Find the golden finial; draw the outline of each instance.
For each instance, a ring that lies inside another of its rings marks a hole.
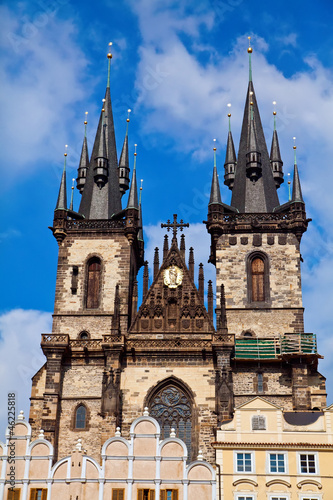
[[[128,109],[128,117],[126,121],[129,122],[130,121],[129,117],[131,112],[131,109]]]
[[[293,149],[296,150],[297,149],[296,144],[295,140],[296,142],[296,137],[293,137],[294,144]]]
[[[88,121],[87,123],[87,119],[88,111],[86,111],[85,114],[86,115],[85,118],[84,124],[87,125]]]
[[[137,156],[137,151],[136,153],[137,148],[137,144],[134,144],[135,148],[134,156]]]
[[[228,103],[227,106],[229,109],[231,107],[231,103]],[[231,116],[230,110],[227,116],[230,118]]]
[[[216,151],[216,139],[214,138],[213,140],[214,144],[213,151]]]
[[[253,106],[252,95],[253,97],[253,92],[252,91],[249,93],[251,101],[250,99],[250,105]]]
[[[251,41],[251,37],[249,36],[248,35],[249,46],[247,50],[249,54],[252,53]]]
[[[65,145],[65,151],[64,156],[67,157],[67,151],[68,145]]]
[[[143,180],[142,178],[141,180],[140,191],[142,191],[143,187],[142,188]]]
[[[103,104],[102,111],[104,114],[105,110],[104,106],[105,102],[105,99],[102,99]]]
[[[113,42],[109,42],[109,51],[107,55],[108,59],[111,59],[112,57],[111,49],[112,43]]]

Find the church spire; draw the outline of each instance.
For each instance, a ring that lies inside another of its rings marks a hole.
[[[136,169],[136,161],[137,151],[136,153],[137,144],[135,144],[134,160],[134,164],[132,178],[130,190],[128,200],[127,209],[132,208],[139,210],[138,199],[137,190]]]
[[[299,175],[297,164],[296,151],[296,146],[295,142],[296,138],[294,136],[294,147],[293,145],[294,153],[294,172],[293,179],[292,198],[291,202],[299,202],[304,203],[304,201],[302,195],[301,185]]]
[[[129,117],[132,109],[128,109],[128,113],[125,137],[120,158],[118,170],[119,184],[120,191],[122,196],[129,188],[129,174],[130,170],[129,165],[128,140],[128,126],[130,121]]]
[[[87,143],[87,119],[88,111],[85,112],[86,117],[84,122],[85,128],[84,138],[82,147],[80,161],[78,169],[78,176],[76,180],[76,186],[82,195],[82,193],[85,185],[87,173],[89,166],[88,146]]]
[[[64,164],[62,176],[59,191],[57,202],[55,210],[67,210],[67,197],[66,176],[66,168],[67,150],[67,146],[68,148],[67,144],[65,147],[64,160]]]
[[[79,212],[84,215],[87,219],[109,219],[116,213],[121,211],[121,195],[119,187],[118,174],[118,165],[111,99],[110,90],[110,72],[112,55],[110,51],[107,55],[108,61],[108,78],[105,96],[94,143],[89,167],[87,170],[87,177],[82,196]],[[105,180],[95,176],[96,159],[101,158],[104,146],[107,163],[107,168],[104,173]]]
[[[209,205],[212,204],[221,204],[222,202],[220,190],[219,182],[216,165],[216,139],[214,139],[214,149],[213,147],[214,155],[214,159],[213,176],[212,180],[210,198]]]
[[[232,193],[231,206],[235,208],[242,213],[260,213],[264,212],[268,213],[272,212],[274,208],[278,207],[279,203],[267,148],[252,79],[252,68],[251,63],[252,47],[248,48],[250,66],[249,69],[249,80],[244,112],[243,122],[238,153],[237,165]]]
[[[227,143],[225,163],[224,164],[225,173],[224,178],[224,184],[228,186],[231,191],[233,188],[235,176],[236,164],[237,163],[233,139],[231,129],[231,114],[229,111],[228,115],[229,127]],[[232,106],[228,103],[228,107]]]
[[[142,194],[143,186],[142,188],[143,179],[141,179],[140,191],[139,198],[139,208],[138,225],[139,229],[138,232],[138,240],[143,242],[144,241],[143,234],[143,229],[142,210],[142,203],[141,205],[142,198]]]
[[[284,181],[284,176],[282,168],[283,164],[280,153],[279,145],[278,136],[276,128],[276,112],[274,109],[273,113],[274,119],[274,127],[272,140],[270,158],[273,175],[277,190]],[[276,103],[274,100],[273,102],[274,106]]]

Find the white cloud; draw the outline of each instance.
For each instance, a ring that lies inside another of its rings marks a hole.
[[[45,362],[45,358],[40,348],[41,333],[47,333],[51,331],[51,313],[33,310],[15,309],[5,313],[0,316],[0,378],[1,382],[0,391],[0,440],[3,441],[5,436],[5,430],[7,426],[7,406],[6,404],[8,392],[16,392],[16,415],[23,409],[27,420],[29,416],[29,399],[31,391],[31,378]]]
[[[213,27],[201,13],[191,16],[192,31],[190,39],[184,37],[189,29],[187,25],[183,28],[177,20],[183,20],[184,11],[183,7],[170,9],[168,2],[159,5],[158,14],[149,1],[136,1],[134,9],[138,16],[142,39],[136,84],[139,91],[138,104],[144,113],[143,133],[148,137],[155,137],[156,142],[170,146],[175,150],[190,154],[199,164],[211,157],[212,138],[216,137],[224,147],[227,136],[227,103],[232,102],[232,128],[236,149],[239,141],[248,78],[247,33],[237,39],[231,52],[225,55],[218,55],[214,49],[210,53],[201,30]],[[314,219],[304,237],[301,248],[305,261],[303,272],[304,301],[307,306],[305,329],[318,334],[319,351],[327,353],[328,360],[321,363],[319,369],[328,374],[329,401],[332,400],[333,372],[328,366],[332,347],[330,333],[333,278],[331,271],[333,267],[333,227],[331,223],[333,200],[329,186],[333,185],[333,173],[330,162],[333,155],[333,144],[331,138],[331,121],[333,113],[333,72],[322,65],[315,55],[305,58],[306,70],[297,72],[290,77],[285,77],[282,71],[268,61],[269,44],[264,40],[252,33],[252,44],[254,51],[252,57],[253,79],[269,150],[273,128],[272,101],[277,101],[277,124],[285,173],[293,171],[292,137],[297,136],[297,157],[308,216]],[[297,32],[279,40],[287,46],[294,47],[297,43]],[[193,203],[183,208],[182,217],[198,212]],[[283,185],[279,193],[282,203],[288,198],[287,185]],[[220,176],[223,171],[223,158],[219,157]],[[227,195],[227,190],[223,185],[222,194],[224,200]],[[208,192],[205,186],[203,197]]]
[[[0,6],[1,89],[0,104],[2,111],[2,119],[6,126],[1,130],[3,149],[3,165],[6,170],[6,180],[13,181],[19,174],[25,177],[41,165],[49,167],[53,160],[60,161],[65,143],[71,144],[73,138],[73,124],[76,113],[76,105],[86,94],[82,74],[86,72],[87,60],[76,40],[77,33],[74,23],[69,20],[64,21],[57,18],[57,10],[41,11],[32,16],[24,15],[19,6],[27,8],[27,4],[22,3],[15,9],[4,5]],[[58,0],[51,4],[60,7],[64,0]],[[81,125],[83,137],[83,111]]]

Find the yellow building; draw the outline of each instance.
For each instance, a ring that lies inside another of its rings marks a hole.
[[[332,429],[333,405],[321,411],[285,411],[261,397],[257,397],[235,408],[233,419],[223,423],[217,433],[217,440],[213,445],[216,451],[216,460],[221,472],[217,489],[220,494],[216,497],[225,500],[331,500],[333,496],[333,436]]]

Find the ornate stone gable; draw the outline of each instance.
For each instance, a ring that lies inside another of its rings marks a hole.
[[[214,333],[215,329],[187,267],[174,239],[171,247],[158,273],[146,295],[130,329],[129,335],[142,334],[153,334],[154,336],[175,334],[174,335],[210,334]]]

